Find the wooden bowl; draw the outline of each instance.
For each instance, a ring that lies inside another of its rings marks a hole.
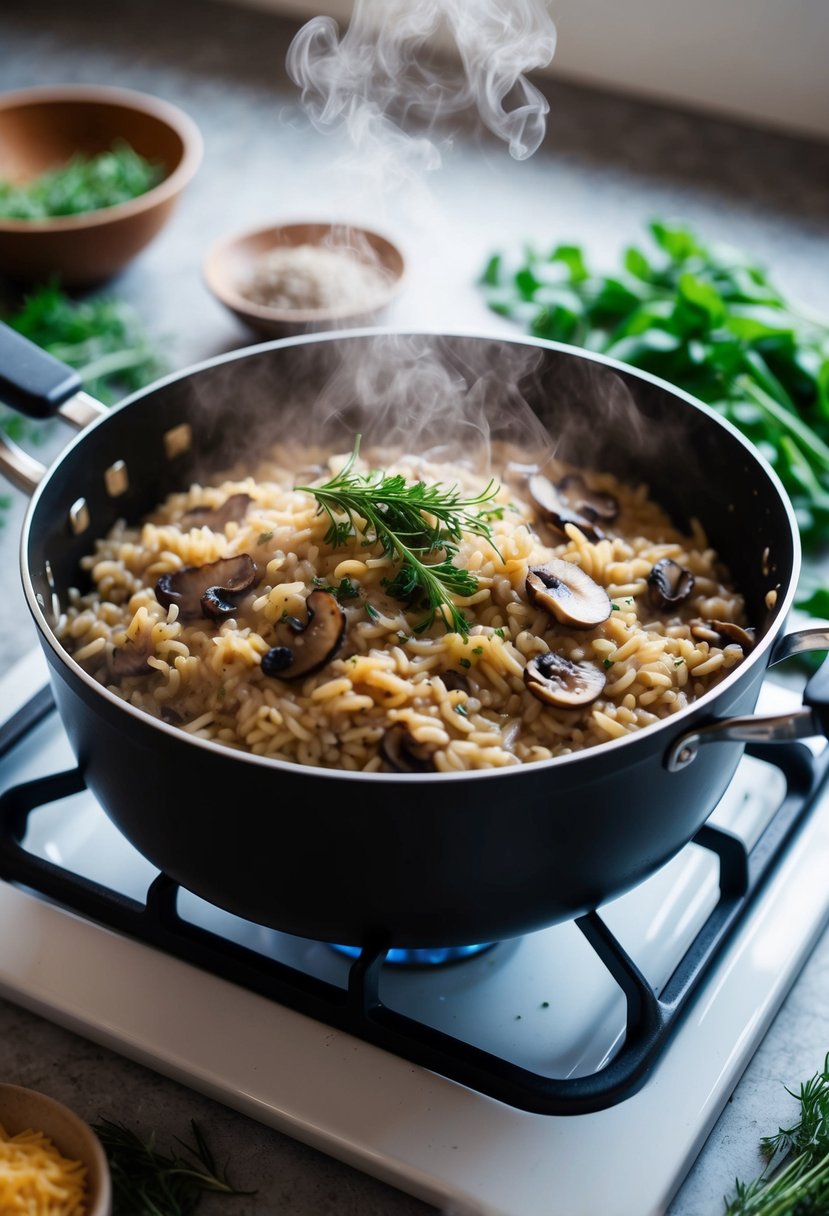
[[[75,215],[38,220],[0,219],[0,273],[22,281],[45,281],[56,275],[64,286],[82,286],[100,283],[117,273],[149,243],[162,227],[202,159],[202,137],[192,120],[176,107],[160,99],[134,91],[99,86],[63,85],[26,89],[0,94],[0,179],[22,184],[68,162],[75,153],[93,155],[110,149],[116,140],[124,140],[140,155],[163,166],[163,178],[156,187],[124,203]]]
[[[87,1167],[85,1216],[111,1216],[112,1202],[110,1170],[103,1147],[89,1125],[63,1104],[41,1092],[11,1084],[1,1083],[0,1088],[0,1123],[11,1137],[25,1130],[40,1131],[51,1140],[56,1149],[66,1158],[80,1161]]]
[[[217,299],[244,323],[265,337],[280,337],[339,327],[356,326],[375,323],[402,289],[405,265],[402,253],[389,240],[373,231],[349,225],[317,222],[313,223],[293,223],[264,227],[225,237],[210,249],[203,263],[203,274],[207,286]],[[278,308],[257,303],[246,297],[245,292],[263,256],[275,249],[305,245],[345,249],[382,272],[382,282],[370,304],[349,305],[347,299],[328,307],[304,308]]]

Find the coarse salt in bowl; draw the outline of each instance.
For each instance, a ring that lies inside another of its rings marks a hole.
[[[405,262],[399,249],[384,237],[372,231],[343,224],[321,223],[294,223],[257,229],[222,239],[208,252],[203,269],[205,282],[216,298],[242,321],[267,337],[279,337],[329,328],[374,323],[401,289]]]

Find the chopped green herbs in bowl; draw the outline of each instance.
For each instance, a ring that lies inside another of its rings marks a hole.
[[[143,195],[162,180],[164,173],[163,165],[148,161],[123,140],[116,140],[109,150],[90,156],[78,153],[62,166],[42,173],[31,181],[21,184],[0,180],[0,218],[38,221],[60,216],[76,215],[118,205]]]
[[[130,90],[84,85],[61,85],[0,93],[0,275],[16,281],[42,283],[57,278],[63,286],[78,287],[98,285],[120,271],[160,232],[200,163],[202,139],[191,119],[165,100]]]

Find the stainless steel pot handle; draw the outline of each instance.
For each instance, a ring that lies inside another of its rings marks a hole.
[[[0,324],[0,402],[34,419],[44,419],[57,415],[77,429],[81,429],[108,411],[106,407],[84,391],[79,374],[6,325]],[[0,471],[18,488],[28,495],[32,493],[45,473],[46,468],[0,432]]]
[[[737,717],[716,721],[679,736],[666,752],[664,763],[669,771],[676,772],[688,767],[695,759],[702,745],[723,741],[750,743],[765,743],[784,742],[821,735],[829,736],[829,657],[808,682],[804,691],[804,708],[788,714]],[[829,652],[829,624],[819,624],[786,635],[779,639],[772,654],[769,667],[800,653],[823,650]]]

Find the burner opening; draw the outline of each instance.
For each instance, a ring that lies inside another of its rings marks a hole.
[[[387,953],[383,963],[396,966],[425,968],[437,967],[475,957],[492,948],[496,944],[491,942],[457,947],[431,948],[392,948]],[[353,959],[360,958],[361,947],[349,946],[332,943],[331,948]]]

